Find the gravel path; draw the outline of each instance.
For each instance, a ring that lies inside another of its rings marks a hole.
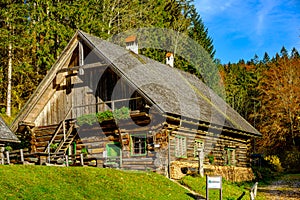
[[[284,176],[280,179],[281,180],[273,181],[270,185],[262,187],[258,187],[258,192],[262,193],[268,198],[266,199],[275,200],[300,200],[300,174],[288,174]]]

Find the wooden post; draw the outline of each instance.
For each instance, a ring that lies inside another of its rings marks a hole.
[[[199,167],[199,173],[202,178],[204,175],[204,169],[203,165],[204,155],[203,149],[197,149],[198,153],[198,157]]]
[[[6,151],[7,163],[10,164],[10,162],[9,151]]]
[[[115,109],[115,102],[113,100],[111,103],[111,108],[113,112]]]
[[[65,155],[66,168],[67,166],[68,168],[69,164],[68,155]]]
[[[24,163],[24,158],[23,149],[20,149],[21,162]]]
[[[120,153],[120,161],[119,168],[122,168],[122,148],[121,146]]]
[[[79,41],[79,45],[78,43],[79,47],[79,66],[85,65],[84,64],[84,51],[82,43],[82,41]],[[82,67],[81,70],[83,70]],[[79,74],[82,75],[84,74]]]
[[[209,195],[208,182],[208,175],[206,175],[206,200],[209,200]]]
[[[4,157],[5,159],[4,153],[5,149],[3,145],[1,148],[0,146],[0,152],[1,164],[4,165],[5,164],[5,160]]]
[[[81,152],[80,157],[80,162],[81,166],[84,166],[84,162],[83,155]]]
[[[31,136],[31,142],[30,140],[31,148],[31,153],[35,153],[37,151],[36,148],[36,138],[35,133],[33,129],[29,129],[31,128],[28,126],[26,126],[26,129],[30,132]]]
[[[66,132],[65,121],[61,122],[63,123],[63,130],[64,142],[66,141]]]
[[[256,182],[253,186],[250,191],[250,198],[251,200],[255,200],[255,199],[257,192],[257,188],[258,182]]]
[[[50,145],[48,140],[48,145],[47,149],[48,153],[48,159],[47,160],[49,164],[51,163],[51,159],[50,150]]]

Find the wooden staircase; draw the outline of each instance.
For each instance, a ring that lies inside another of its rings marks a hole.
[[[76,129],[75,128],[75,123],[72,123],[69,128],[67,134],[63,137],[58,146],[56,150],[55,149],[55,153],[60,153],[65,154],[67,150],[70,146],[74,140],[78,133]]]
[[[59,153],[64,154],[70,146],[76,137],[78,133],[77,131],[75,122],[70,120],[68,121],[62,121],[58,126],[55,132],[52,137],[47,146],[44,150],[45,153],[48,153],[50,147],[54,142],[57,143],[58,143],[58,145],[54,153]],[[65,124],[67,123],[68,125]]]

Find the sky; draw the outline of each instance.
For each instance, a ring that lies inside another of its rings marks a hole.
[[[220,59],[223,64],[230,62],[234,63],[242,59],[249,61],[254,58],[255,53],[262,61],[265,51],[272,58],[276,53],[280,53],[282,45],[290,52],[294,46],[300,53],[300,0],[193,0],[196,8],[202,19],[204,24],[208,29],[208,34],[213,40],[213,44],[216,51],[215,58]]]

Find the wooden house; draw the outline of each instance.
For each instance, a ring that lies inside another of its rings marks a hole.
[[[187,169],[198,164],[198,152],[204,151],[204,164],[207,169],[211,166],[233,166],[229,169],[249,169],[250,163],[250,138],[261,136],[261,134],[194,75],[184,72],[165,64],[155,61],[126,49],[83,32],[79,30],[74,36],[26,104],[11,126],[12,130],[21,134],[29,134],[31,139],[31,152],[46,152],[50,150],[56,153],[77,154],[82,152],[87,153],[87,158],[96,159],[98,167],[116,167],[124,169],[152,170],[175,177],[173,171]]]

